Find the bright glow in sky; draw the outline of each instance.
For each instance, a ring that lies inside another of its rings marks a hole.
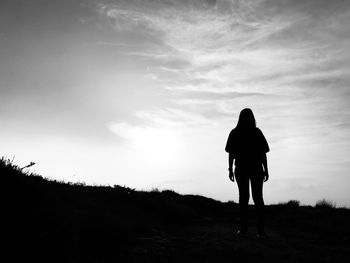
[[[271,180],[264,185],[265,203],[274,203],[296,199],[305,204],[313,204],[322,198],[331,199],[341,206],[350,206],[350,52],[350,2],[321,0],[253,0],[249,1],[229,0],[92,0],[24,1],[1,1],[0,8],[0,143],[1,154],[15,159],[22,166],[35,161],[34,171],[48,177],[70,181],[82,181],[92,184],[120,184],[139,189],[172,189],[181,193],[199,194],[221,200],[238,200],[237,187],[228,180],[227,155],[224,151],[227,135],[236,124],[239,111],[247,106],[253,110],[258,124],[270,144],[271,151],[268,155]]]

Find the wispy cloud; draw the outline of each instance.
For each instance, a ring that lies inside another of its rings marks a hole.
[[[251,106],[262,114],[261,118],[267,118],[271,112],[290,113],[296,118],[306,118],[303,112],[306,106],[295,108],[296,104],[309,106],[315,119],[323,112],[322,107],[337,115],[339,111],[329,106],[328,97],[337,97],[339,101],[345,101],[344,90],[350,82],[349,76],[350,62],[346,47],[350,42],[347,28],[343,22],[350,14],[350,6],[345,3],[332,3],[321,1],[240,1],[199,1],[118,1],[112,4],[100,4],[100,14],[112,23],[117,34],[132,32],[135,40],[144,39],[140,42],[132,41],[125,51],[125,55],[152,62],[146,76],[161,88],[170,93],[173,110],[161,109],[136,115],[143,115],[144,119],[173,123],[174,119],[184,124],[195,124],[212,123],[215,118],[224,119],[244,106]],[[294,105],[290,109],[285,105]],[[179,111],[187,113],[181,116]],[[212,118],[209,122],[203,121]],[[203,120],[198,121],[202,115]]]

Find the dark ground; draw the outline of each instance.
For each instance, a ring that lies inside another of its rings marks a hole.
[[[334,208],[326,204],[315,207],[307,206],[300,206],[294,201],[284,204],[266,206],[268,238],[258,240],[255,236],[255,226],[253,221],[249,235],[238,239],[233,236],[238,226],[238,205],[232,202],[224,203],[200,196],[188,195],[180,195],[172,191],[161,191],[143,192],[120,186],[108,187],[97,187],[69,184],[47,180],[32,174],[22,173],[20,168],[3,159],[0,162],[3,209],[2,237],[3,241],[1,257],[10,256],[9,260],[3,262],[95,262],[280,262],[350,262],[350,209]],[[250,207],[250,218],[254,217],[254,207]]]

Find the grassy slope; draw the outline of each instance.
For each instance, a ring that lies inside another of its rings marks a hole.
[[[269,238],[258,241],[254,236],[254,228],[251,229],[251,234],[238,240],[232,237],[238,226],[238,206],[232,202],[224,203],[200,196],[180,195],[172,191],[152,192],[142,192],[119,186],[111,187],[94,187],[68,184],[46,180],[39,176],[22,173],[20,169],[1,159],[0,164],[0,172],[2,179],[2,192],[6,194],[3,217],[5,221],[3,227],[7,251],[14,250],[11,255],[13,259],[21,259],[51,262],[217,262],[270,262],[275,259],[281,262],[346,262],[350,260],[350,210],[308,207],[292,205],[279,205],[267,206],[267,230]],[[251,206],[250,211],[252,219],[255,210]]]

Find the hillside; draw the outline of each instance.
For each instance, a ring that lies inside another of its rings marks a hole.
[[[249,235],[241,239],[233,238],[238,226],[238,205],[232,202],[223,203],[206,197],[191,195],[180,195],[172,191],[157,191],[145,192],[119,186],[109,187],[88,186],[51,181],[34,174],[23,173],[21,169],[2,158],[0,162],[0,171],[4,196],[3,228],[5,244],[4,250],[11,255],[11,262],[21,261],[70,262],[246,262],[315,262],[350,262],[350,210],[342,208],[300,206],[295,202],[267,206],[267,228],[268,238],[261,240],[255,238],[253,226]],[[254,214],[254,208],[250,206],[251,219]]]

